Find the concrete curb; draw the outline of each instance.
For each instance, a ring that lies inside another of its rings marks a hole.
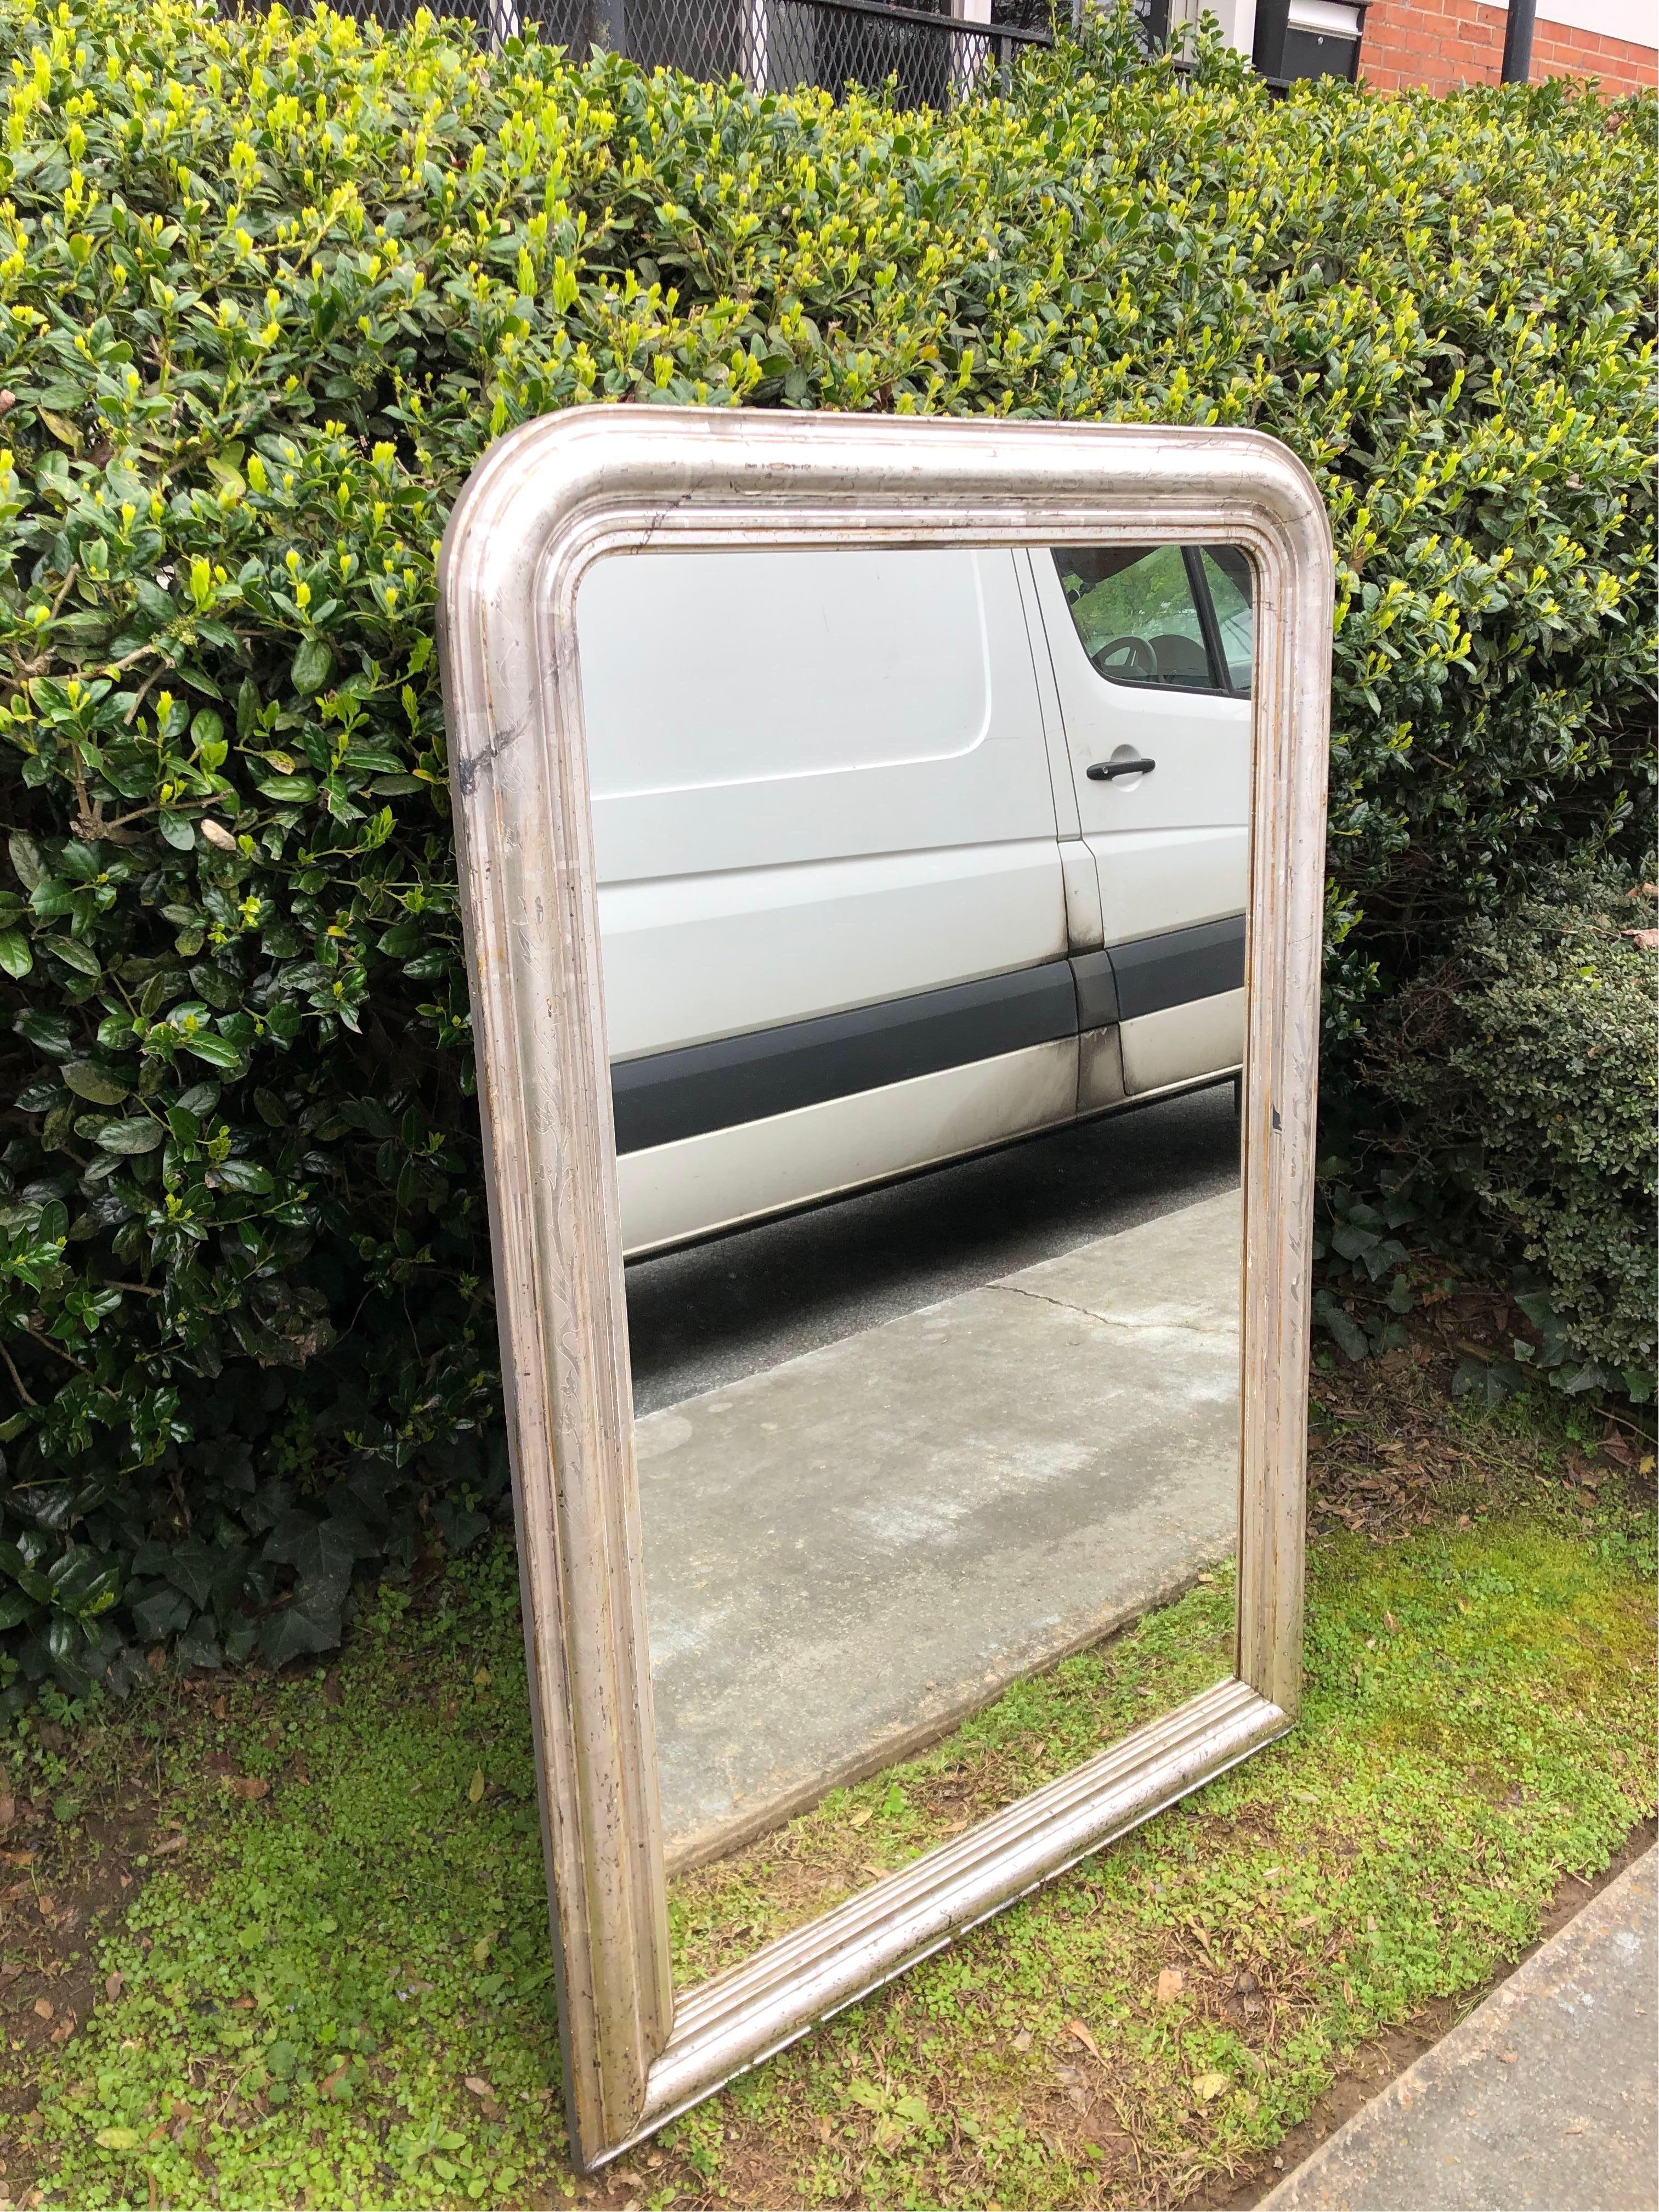
[[[1653,2212],[1659,2203],[1659,2085],[1656,1848],[1632,1865],[1454,2030],[1366,2106],[1261,2200],[1259,2212]]]

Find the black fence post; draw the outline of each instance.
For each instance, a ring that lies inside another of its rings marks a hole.
[[[628,0],[591,0],[589,15],[591,43],[624,58],[629,54],[627,10]]]
[[[1259,75],[1271,81],[1283,80],[1285,48],[1289,27],[1288,15],[1289,0],[1257,0],[1252,58],[1253,65]]]
[[[1505,83],[1529,82],[1535,22],[1535,0],[1509,0],[1500,81]]]

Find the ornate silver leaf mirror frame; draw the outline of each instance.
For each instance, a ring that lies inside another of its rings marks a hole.
[[[1309,1282],[1333,568],[1326,513],[1309,474],[1284,447],[1252,431],[593,407],[532,422],[491,449],[456,505],[441,556],[440,629],[486,1152],[523,1595],[569,2111],[576,2156],[594,2168],[730,2078],[1288,1729],[1300,1696]],[[689,1993],[671,1988],[666,1878],[660,1833],[594,862],[574,616],[578,583],[597,558],[636,550],[1121,546],[1154,539],[1241,547],[1254,568],[1255,619],[1243,1176],[1244,1213],[1237,1643],[1234,1675]]]

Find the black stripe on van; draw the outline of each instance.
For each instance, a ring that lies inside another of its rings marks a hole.
[[[1077,960],[1081,1026],[1085,1030],[1115,1020],[1127,1020],[1242,988],[1244,981],[1245,918],[1240,915],[1116,945],[1105,952],[1086,955]]]
[[[641,1150],[1069,1036],[1077,1031],[1077,1006],[1071,964],[1061,961],[611,1066],[618,1152]]]
[[[1006,1054],[1241,987],[1243,978],[1244,921],[1242,915],[1085,955],[611,1066],[617,1151],[629,1153]]]

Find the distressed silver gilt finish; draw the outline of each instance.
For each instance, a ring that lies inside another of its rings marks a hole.
[[[568,2101],[576,2155],[591,2169],[762,2057],[1288,1729],[1299,1699],[1309,1272],[1333,570],[1328,526],[1315,484],[1285,447],[1250,431],[592,407],[530,423],[491,448],[458,501],[440,558],[440,631],[483,1110],[525,1614]],[[672,1990],[657,1792],[598,915],[574,614],[580,575],[601,555],[649,549],[1146,543],[1237,544],[1255,569],[1256,626],[1246,1074],[1237,1674],[697,1990]]]

